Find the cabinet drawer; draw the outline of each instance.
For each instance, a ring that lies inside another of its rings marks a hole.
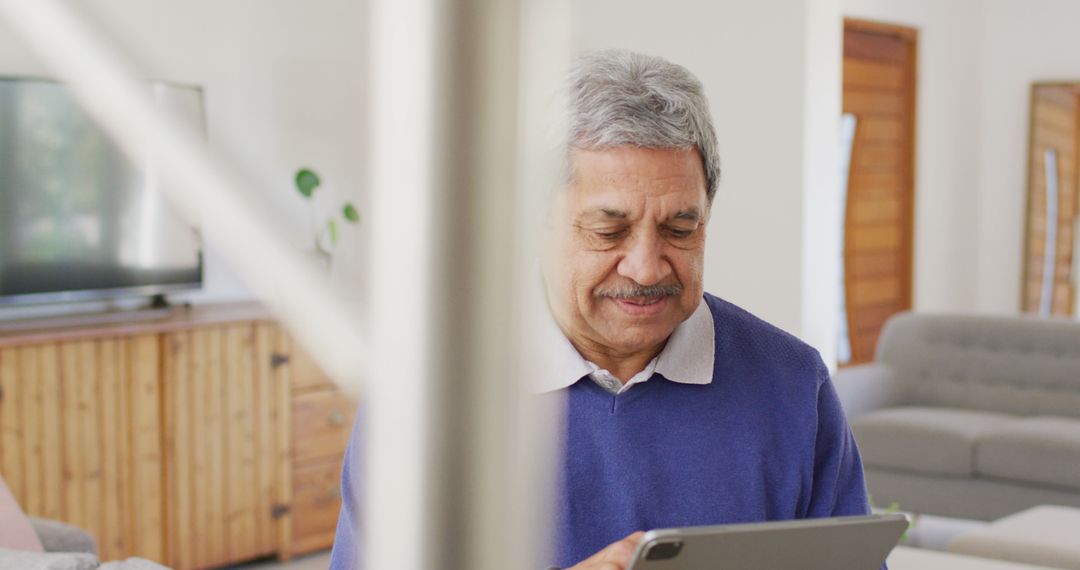
[[[328,548],[332,545],[341,503],[341,474],[342,460],[338,458],[313,462],[295,466],[293,472],[293,495],[291,508],[292,526],[292,549],[294,553],[301,553]]]
[[[340,459],[347,445],[356,409],[356,403],[336,390],[322,390],[318,391],[294,395],[292,399],[293,447],[293,460],[298,463],[316,459]]]
[[[289,360],[289,366],[291,373],[292,390],[297,391],[304,391],[319,388],[333,389],[333,383],[311,357],[299,344],[294,342],[292,346],[292,353]]]

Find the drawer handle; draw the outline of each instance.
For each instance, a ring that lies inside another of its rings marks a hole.
[[[327,422],[332,426],[342,426],[345,422],[345,415],[339,411],[335,411],[328,415]]]

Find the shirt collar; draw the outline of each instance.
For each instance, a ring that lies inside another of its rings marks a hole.
[[[704,385],[712,383],[715,352],[715,336],[714,319],[707,303],[702,299],[695,310],[688,319],[676,327],[662,351],[655,360],[654,372],[658,373],[668,380],[683,384]],[[565,389],[596,370],[595,365],[591,365],[578,352],[562,332],[549,310],[543,310],[536,327],[540,351],[547,354],[545,370],[534,370],[535,392],[542,393]]]

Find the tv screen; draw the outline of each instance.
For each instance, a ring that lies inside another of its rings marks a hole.
[[[201,242],[197,231],[174,211],[163,195],[151,159],[129,160],[87,116],[65,85],[47,80],[0,78],[0,304],[35,303],[133,295],[149,295],[202,286]],[[157,101],[201,129],[203,124],[202,95],[198,88],[159,83],[147,84]]]

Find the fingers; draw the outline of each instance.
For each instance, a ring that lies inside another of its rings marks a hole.
[[[589,558],[568,570],[625,570],[644,534],[643,532],[639,531],[629,535],[618,541],[609,545]]]
[[[601,551],[596,556],[596,562],[602,562],[608,564],[600,567],[606,570],[623,570],[629,563],[644,533],[639,531],[632,534],[610,545]],[[606,568],[607,565],[611,565],[610,569]]]

